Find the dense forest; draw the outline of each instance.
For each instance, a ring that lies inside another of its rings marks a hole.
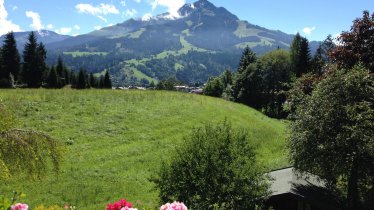
[[[99,78],[92,73],[88,74],[86,70],[80,67],[78,74],[72,71],[64,65],[63,60],[59,57],[57,61],[57,65],[51,65],[49,68],[46,63],[47,52],[43,43],[42,42],[38,43],[34,32],[31,32],[28,37],[28,42],[25,44],[22,59],[18,51],[13,32],[9,32],[6,36],[3,45],[0,49],[0,88],[7,88],[20,87],[37,88],[41,87],[52,88],[61,88],[67,85],[69,85],[74,88],[82,89],[87,88],[112,88],[112,82],[108,71],[106,71],[105,75],[101,75]]]

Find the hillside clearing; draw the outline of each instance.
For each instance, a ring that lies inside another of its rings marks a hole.
[[[123,197],[133,202],[135,207],[142,208],[154,208],[158,206],[158,194],[153,185],[149,180],[156,172],[162,160],[167,160],[169,152],[177,145],[191,132],[191,128],[200,126],[206,123],[215,123],[226,119],[231,122],[235,128],[247,129],[250,138],[256,146],[260,161],[270,169],[278,168],[287,165],[284,147],[285,132],[286,124],[281,121],[271,119],[256,111],[245,106],[210,97],[174,92],[150,91],[76,90],[65,89],[61,90],[0,90],[0,100],[15,112],[20,122],[20,127],[34,129],[45,132],[62,141],[68,143],[61,174],[57,177],[49,173],[43,180],[32,182],[26,178],[20,178],[16,180],[0,184],[1,194],[10,195],[12,190],[23,191],[27,196],[23,201],[34,207],[39,204],[51,205],[56,204],[62,205],[66,203],[78,206],[79,209],[103,209],[107,203],[118,200]]]

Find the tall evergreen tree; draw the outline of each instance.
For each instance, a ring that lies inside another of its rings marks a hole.
[[[104,84],[103,88],[111,89],[112,87],[112,83],[109,73],[109,71],[107,70],[104,77]]]
[[[59,73],[59,76],[63,76],[64,65],[61,57],[59,55],[57,62],[56,71],[58,75]]]
[[[0,45],[0,80],[3,79],[6,74],[4,73],[2,63],[3,63],[2,60],[2,55],[1,51],[2,53],[2,49]]]
[[[56,88],[60,87],[57,73],[55,68],[53,67],[55,66],[52,66],[49,72],[47,80],[47,87],[52,88]]]
[[[85,89],[87,86],[86,72],[85,70],[81,68],[78,74],[77,82],[76,87],[78,89]]]
[[[9,77],[10,72],[12,74],[15,80],[17,81],[20,70],[20,57],[19,53],[17,49],[16,42],[13,32],[9,32],[9,33],[5,35],[5,38],[1,53],[2,54],[3,64],[3,71],[6,75],[4,76]]]
[[[77,77],[76,73],[75,73],[72,71],[70,71],[69,76],[71,86],[75,88],[77,83]]]
[[[290,53],[292,65],[292,71],[296,76],[296,73],[298,66],[300,54],[300,50],[301,42],[302,38],[299,33],[297,33],[294,38],[291,44],[290,49]]]
[[[309,42],[306,38],[302,38],[301,41],[300,50],[299,67],[296,72],[296,76],[301,76],[301,75],[309,72],[310,66],[311,55],[310,54]]]
[[[99,81],[99,88],[104,88],[104,77],[105,76],[101,75]]]
[[[98,87],[98,83],[97,79],[92,72],[89,74],[89,83],[91,87],[96,88]]]
[[[237,78],[233,83],[232,92],[232,96],[233,100],[243,102],[242,99],[238,99],[240,98],[241,90],[245,87],[242,86],[246,85],[244,79],[245,81],[246,74],[248,73],[246,70],[253,62],[254,64],[257,58],[255,53],[247,46],[244,50],[241,57],[238,68],[237,74]]]
[[[244,71],[250,64],[255,62],[256,60],[256,54],[251,50],[249,46],[247,46],[244,50],[241,57],[238,68],[238,73],[240,73]]]
[[[46,67],[45,61],[46,57],[46,51],[43,44],[42,43],[38,44],[34,32],[31,32],[28,37],[28,41],[25,45],[25,46],[23,54],[24,63],[23,74],[23,78],[24,82],[28,85],[28,87],[36,88],[41,86],[42,85],[43,75],[44,72]]]
[[[316,52],[311,62],[312,69],[312,73],[314,74],[321,75],[323,74],[323,68],[326,62],[323,56],[323,53],[322,44],[320,44],[316,51]]]
[[[307,39],[303,37],[301,37],[299,33],[297,33],[291,45],[290,50],[291,54],[292,70],[295,76],[298,77],[308,72],[310,67],[310,54],[309,43]]]
[[[71,84],[70,70],[65,66],[64,67],[64,74],[65,82],[66,86],[67,84]]]

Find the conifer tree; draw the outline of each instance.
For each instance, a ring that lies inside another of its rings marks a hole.
[[[300,77],[301,75],[306,73],[309,71],[310,65],[310,54],[309,43],[307,39],[303,37],[301,37],[299,33],[297,33],[291,45],[291,53],[292,71],[296,77]]]
[[[250,64],[255,62],[256,60],[256,54],[247,46],[244,50],[241,57],[238,68],[238,73],[240,73],[244,71]]]
[[[77,83],[77,77],[76,73],[75,73],[72,71],[71,70],[69,74],[70,82],[71,86],[75,88]]]
[[[65,76],[65,71],[63,62],[61,57],[59,55],[56,68],[56,72],[59,79],[58,80],[60,81],[60,85],[62,86],[66,85]]]
[[[2,62],[2,58],[1,53],[2,49],[0,46],[0,89],[2,86],[3,81],[2,83],[2,81],[3,79],[5,83],[5,78],[4,80],[5,77],[5,73],[3,71]]]
[[[1,53],[1,54],[3,61],[2,67],[3,69],[3,73],[5,74],[6,78],[8,78],[10,73],[12,74],[15,80],[17,81],[20,70],[20,56],[17,48],[16,43],[13,32],[9,32],[9,33],[5,35],[5,38]]]
[[[232,96],[233,100],[237,101],[241,101],[242,100],[238,100],[240,92],[244,87],[244,86],[248,84],[244,84],[244,81],[243,81],[247,76],[248,71],[245,70],[251,65],[249,64],[255,63],[255,62],[257,58],[255,53],[247,46],[244,50],[242,54],[238,68],[237,78],[233,83],[232,92]]]
[[[64,72],[65,82],[66,86],[67,84],[71,84],[70,71],[65,65],[64,67]]]
[[[47,86],[50,88],[56,88],[60,87],[60,86],[57,73],[55,68],[56,67],[52,66],[49,72],[47,80]]]
[[[297,69],[297,76],[301,76],[301,75],[309,72],[310,66],[310,62],[311,58],[310,53],[309,42],[306,38],[302,38],[300,48],[300,52],[299,69]]]
[[[110,78],[109,71],[107,70],[104,77],[104,81],[103,88],[110,89],[112,88],[112,83]]]
[[[104,77],[105,76],[101,75],[99,81],[99,88],[104,88]]]
[[[85,89],[87,87],[86,72],[85,70],[81,68],[78,74],[77,82],[76,87],[78,89]]]
[[[96,78],[92,72],[91,72],[89,76],[89,83],[91,87],[96,88],[98,87],[98,82]]]
[[[46,51],[44,45],[41,43],[37,44],[36,36],[35,36],[34,32],[30,32],[28,39],[28,42],[25,44],[25,48],[23,54],[24,63],[23,74],[23,78],[24,82],[28,85],[28,87],[36,88],[42,86],[43,74],[46,68],[45,60],[46,58]]]

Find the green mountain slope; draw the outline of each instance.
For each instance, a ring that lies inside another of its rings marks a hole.
[[[59,54],[64,54],[64,60],[75,70],[84,65],[89,71],[98,72],[109,69],[114,78],[114,83],[118,85],[127,84],[146,84],[150,77],[157,80],[174,77],[186,83],[204,82],[211,76],[216,76],[226,69],[235,70],[243,47],[250,46],[258,55],[277,48],[288,48],[294,36],[279,31],[271,30],[240,20],[233,14],[221,7],[217,7],[206,0],[200,0],[192,4],[186,4],[178,10],[179,17],[172,17],[167,13],[159,15],[148,20],[133,19],[83,35],[67,39],[61,42],[57,42],[47,45],[50,55],[50,62],[54,62]],[[71,52],[79,52],[86,56],[73,57]],[[107,52],[99,57],[97,53]],[[196,56],[204,58],[196,60]],[[174,67],[178,63],[179,68]]]
[[[256,146],[260,161],[270,169],[281,167],[287,165],[284,148],[285,132],[286,126],[284,122],[268,118],[259,112],[245,106],[215,98],[175,92],[92,90],[78,91],[66,89],[60,90],[0,90],[0,100],[13,110],[19,119],[20,127],[34,129],[45,132],[62,141],[67,143],[67,150],[61,172],[57,178],[52,174],[47,174],[45,178],[39,181],[32,182],[27,178],[20,178],[14,181],[7,181],[0,184],[1,194],[10,195],[13,190],[22,191],[28,195],[23,201],[34,207],[38,204],[67,204],[75,205],[80,209],[103,209],[107,203],[112,202],[124,197],[140,209],[144,207],[156,208],[158,204],[157,192],[149,180],[156,172],[163,160],[168,160],[170,152],[191,132],[191,128],[203,125],[208,122],[213,123],[222,121],[226,119],[232,123],[233,127],[247,130],[251,140]]]

